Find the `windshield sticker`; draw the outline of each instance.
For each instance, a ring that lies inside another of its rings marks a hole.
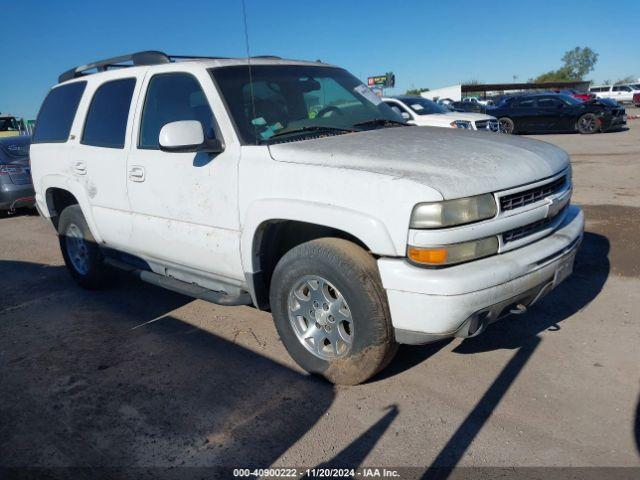
[[[421,105],[416,103],[411,105],[411,108],[416,111],[420,111],[424,109],[425,108]]]
[[[375,105],[379,105],[383,101],[375,93],[364,84],[359,84],[361,85],[355,86],[353,90]]]
[[[266,125],[266,120],[262,117],[258,117],[256,118],[255,118],[250,122],[254,125],[260,126],[262,125]]]

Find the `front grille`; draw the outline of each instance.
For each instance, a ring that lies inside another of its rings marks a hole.
[[[560,190],[565,186],[566,180],[566,175],[547,184],[509,195],[500,198],[501,210],[504,211],[511,210],[535,203]]]
[[[507,231],[502,234],[503,242],[504,244],[515,241],[536,233],[548,227],[555,220],[557,216],[562,214],[567,207],[562,208],[555,216],[547,218]]]
[[[499,122],[496,120],[480,120],[475,122],[476,128],[478,130],[488,130],[494,132],[498,132],[499,128]]]

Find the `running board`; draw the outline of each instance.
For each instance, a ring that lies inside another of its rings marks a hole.
[[[224,292],[214,291],[195,284],[185,282],[145,270],[137,269],[126,263],[107,257],[104,262],[109,265],[121,269],[136,276],[143,281],[184,295],[203,300],[220,305],[229,306],[252,305],[252,300],[250,294],[246,292],[241,293],[238,295],[230,295]]]

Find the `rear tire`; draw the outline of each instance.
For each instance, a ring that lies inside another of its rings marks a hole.
[[[72,205],[67,207],[62,211],[58,224],[58,231],[60,247],[67,269],[76,282],[84,288],[93,290],[103,287],[112,281],[115,275],[115,271],[104,263],[104,258],[92,235],[79,205]]]
[[[512,119],[511,119],[507,117],[503,117],[499,119],[499,131],[502,133],[511,134],[515,133],[515,125]]]
[[[579,118],[577,124],[577,129],[580,134],[590,134],[597,133],[600,129],[599,121],[596,115],[592,113],[586,113]]]
[[[321,375],[335,384],[354,385],[365,381],[381,370],[391,361],[397,350],[386,296],[374,258],[362,248],[351,242],[336,238],[324,238],[307,242],[295,247],[285,254],[277,264],[271,281],[270,302],[275,324],[281,339],[293,359],[308,372]]]

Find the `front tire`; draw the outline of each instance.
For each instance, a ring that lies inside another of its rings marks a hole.
[[[584,134],[590,134],[597,133],[600,129],[599,121],[596,115],[592,113],[586,113],[579,118],[577,124],[577,129],[579,133]]]
[[[58,231],[60,247],[67,269],[76,282],[83,287],[91,290],[101,288],[110,282],[114,276],[114,271],[104,263],[104,258],[92,235],[79,205],[72,205],[67,207],[62,211],[58,224]]]
[[[275,324],[281,339],[293,359],[308,372],[321,375],[336,384],[354,385],[365,381],[384,368],[391,360],[397,351],[386,297],[374,257],[352,242],[335,238],[323,238],[304,243],[288,251],[277,264],[271,281],[270,302]]]
[[[512,134],[515,132],[515,125],[512,119],[511,119],[507,117],[504,117],[499,119],[499,128],[501,133]]]

